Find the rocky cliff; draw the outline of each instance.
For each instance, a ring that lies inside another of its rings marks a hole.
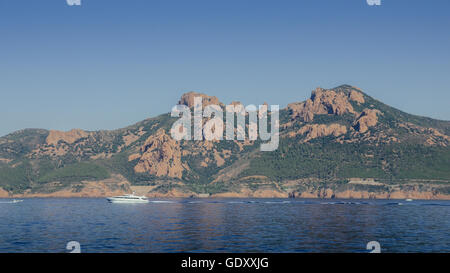
[[[176,119],[164,114],[118,130],[88,132],[78,129],[66,132],[31,129],[22,130],[0,138],[0,197],[17,196],[23,197],[50,196],[78,197],[87,196],[106,196],[135,190],[152,197],[287,197],[342,198],[385,198],[450,199],[450,122],[412,115],[391,107],[371,97],[358,88],[346,84],[332,89],[316,88],[308,99],[290,104],[280,111],[280,144],[278,149],[272,152],[260,152],[260,141],[243,140],[211,141],[175,141],[170,135],[170,129]],[[194,108],[194,97],[202,97],[203,107],[213,104],[226,107],[217,97],[195,92],[189,92],[181,96],[179,103]],[[248,125],[245,129],[248,136]]]
[[[166,176],[172,178],[182,178],[183,170],[188,169],[186,165],[181,162],[181,149],[179,144],[170,136],[163,129],[159,129],[156,134],[149,137],[141,148],[138,164],[134,167],[134,171],[138,173],[146,173],[161,177]]]

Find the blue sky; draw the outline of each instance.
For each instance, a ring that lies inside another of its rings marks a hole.
[[[407,112],[441,119],[450,120],[450,31],[450,0],[382,0],[382,6],[368,6],[365,0],[292,0],[160,0],[82,0],[82,6],[68,6],[65,0],[0,0],[0,136],[25,127],[66,130],[76,128],[91,130],[120,128],[158,114],[169,112],[182,93],[193,90],[217,96],[225,103],[238,100],[246,104],[258,104],[264,102],[284,106],[288,103],[308,99],[311,90],[318,86],[330,88],[343,84],[355,85],[377,99]]]

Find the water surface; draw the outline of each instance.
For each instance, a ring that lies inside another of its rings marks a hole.
[[[365,245],[370,241],[377,241],[381,244],[382,252],[450,252],[450,201],[415,201],[411,202],[386,200],[317,200],[295,199],[154,199],[148,204],[110,204],[105,199],[81,198],[31,198],[19,203],[8,203],[9,199],[0,199],[0,252],[68,252],[65,245],[70,241],[79,241],[82,252],[368,252]]]

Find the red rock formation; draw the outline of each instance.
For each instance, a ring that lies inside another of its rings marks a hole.
[[[359,91],[352,90],[349,95],[349,99],[358,103],[358,104],[362,104],[365,103],[364,97],[362,93],[358,92]]]
[[[213,96],[209,96],[205,94],[201,93],[193,92],[189,92],[182,95],[179,101],[179,104],[188,106],[189,108],[194,107],[194,98],[197,97],[202,97],[202,106],[205,107],[212,104],[217,105],[223,105],[218,99],[217,97]]]
[[[332,124],[328,125],[324,124],[308,124],[299,129],[295,135],[290,135],[290,137],[292,137],[298,134],[306,134],[306,139],[302,142],[306,142],[310,140],[315,138],[327,136],[332,135],[336,137],[347,133],[347,129],[344,125],[336,124]]]
[[[378,121],[378,119],[377,115],[382,113],[379,110],[375,109],[364,109],[362,113],[358,116],[354,124],[354,128],[361,133],[363,133],[367,131],[369,127],[372,127],[376,125]]]
[[[161,128],[157,132],[157,133],[149,137],[141,148],[141,153],[142,155],[138,163],[134,168],[135,172],[144,173],[144,172],[155,175],[159,177],[164,176],[175,178],[181,178],[182,176],[183,170],[187,168],[181,161],[181,150],[179,144],[172,138]]]
[[[336,92],[332,90],[326,90],[321,88],[317,88],[316,90],[312,92],[311,98],[305,101],[305,102],[289,104],[288,107],[292,112],[291,117],[293,119],[300,117],[306,122],[310,122],[314,120],[314,115],[319,114],[329,114],[342,115],[346,113],[355,113],[354,109],[348,100],[348,96],[347,96],[342,92]]]

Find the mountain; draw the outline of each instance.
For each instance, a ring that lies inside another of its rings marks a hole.
[[[215,141],[185,140],[177,141],[171,137],[170,128],[179,119],[171,117],[170,113],[147,119],[125,128],[109,131],[87,131],[76,129],[66,132],[37,129],[25,129],[0,138],[0,197],[36,197],[59,196],[63,197],[104,196],[134,191],[150,196],[185,197],[247,197],[378,198],[450,199],[450,122],[408,114],[385,104],[371,97],[358,88],[346,84],[332,89],[317,88],[306,101],[292,103],[279,111],[279,148],[273,151],[260,151],[261,140],[231,140]],[[217,98],[193,92],[182,95],[179,103],[190,107],[194,107],[194,97],[201,96],[204,105],[216,104],[225,107]],[[244,130],[248,133],[248,125]]]

